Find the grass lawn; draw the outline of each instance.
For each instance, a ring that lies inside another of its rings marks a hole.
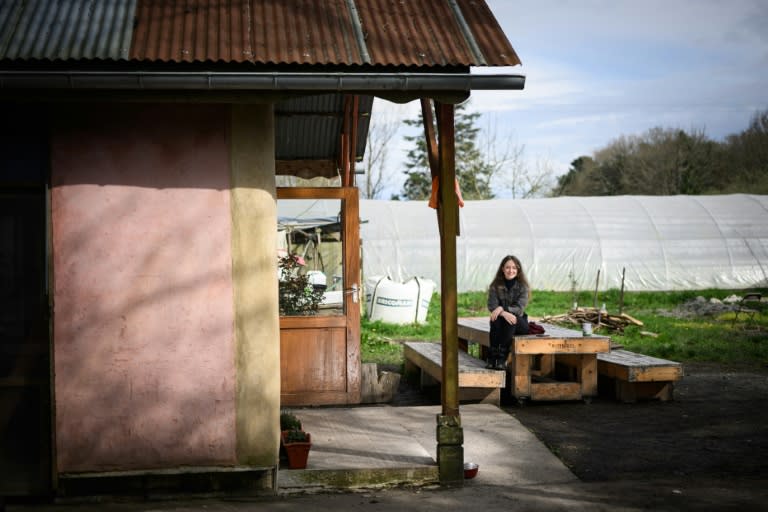
[[[741,317],[734,323],[734,313],[729,312],[714,316],[701,316],[689,318],[675,318],[658,314],[659,310],[671,310],[699,296],[721,300],[731,295],[744,296],[745,290],[712,290],[661,292],[625,292],[623,311],[644,323],[643,327],[631,326],[622,333],[610,333],[613,341],[632,351],[681,362],[710,362],[764,366],[768,365],[768,304],[763,303],[762,311],[751,322]],[[431,301],[426,323],[419,325],[395,325],[363,319],[361,329],[362,361],[398,365],[403,363],[401,340],[440,340],[440,296],[435,294]],[[581,306],[593,306],[593,292],[580,292],[576,297],[570,292],[535,291],[527,312],[532,317],[562,314],[569,311],[575,299]],[[469,292],[458,295],[458,316],[483,316],[487,314],[485,292]],[[619,309],[619,290],[598,293],[598,306],[605,303],[609,313],[617,313]],[[768,289],[750,290],[768,296]]]

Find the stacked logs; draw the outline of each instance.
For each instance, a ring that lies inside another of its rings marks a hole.
[[[588,322],[592,324],[594,332],[623,332],[624,328],[629,325],[643,326],[643,322],[625,313],[615,315],[607,313],[607,311],[589,307],[579,307],[564,314],[558,315],[553,315],[542,317],[540,321],[567,326],[570,324],[575,325],[580,330],[583,323]]]

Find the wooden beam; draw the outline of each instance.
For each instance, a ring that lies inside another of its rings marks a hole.
[[[435,133],[434,122],[432,111],[432,101],[428,98],[421,98],[421,104],[426,146],[428,161],[432,178],[439,176],[439,162],[438,145]]]
[[[348,159],[349,165],[348,174],[349,174],[347,186],[354,187],[355,185],[355,172],[356,152],[358,127],[359,105],[359,95],[354,95],[352,99],[349,141],[348,147],[349,151],[349,155]]]
[[[278,160],[275,162],[276,168],[276,175],[282,175],[297,176],[302,178],[309,179],[319,176],[329,178],[337,177],[337,166],[335,162],[331,160]]]
[[[339,167],[341,172],[342,182],[342,186],[346,187],[349,186],[350,165],[349,158],[350,151],[349,150],[350,114],[352,103],[351,96],[348,95],[344,97],[344,101],[342,127],[340,135],[339,156]]]
[[[457,217],[458,203],[454,187],[455,177],[455,141],[454,108],[452,104],[435,103],[439,121],[439,179],[440,185],[438,215],[443,228],[440,241],[441,247],[441,294],[442,302],[441,323],[443,354],[443,370],[442,405],[443,414],[449,416],[458,416],[458,374],[457,297],[456,252]]]

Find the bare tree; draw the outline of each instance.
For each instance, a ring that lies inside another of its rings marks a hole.
[[[524,186],[522,193],[521,198],[526,198],[543,197],[549,194],[553,186],[554,178],[554,167],[551,161],[545,157],[541,157],[536,160],[534,169],[521,175]]]
[[[518,144],[512,139],[507,139],[500,143],[498,139],[498,132],[495,118],[489,118],[484,129],[479,136],[480,144],[488,162],[493,169],[494,190],[510,190],[512,198],[529,198],[543,195],[551,190],[554,171],[550,161],[542,159],[537,160],[534,167],[530,167],[525,158],[525,146]]]
[[[391,186],[394,181],[393,172],[386,168],[388,151],[392,140],[401,125],[401,120],[393,112],[386,112],[381,115],[372,116],[368,131],[366,153],[364,158],[365,178],[360,188],[362,197],[368,199],[376,199],[381,198],[384,191]]]

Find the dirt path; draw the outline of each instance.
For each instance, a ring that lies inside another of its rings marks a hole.
[[[750,370],[699,364],[686,364],[684,378],[676,385],[674,401],[625,404],[608,399],[599,398],[590,403],[532,403],[522,407],[512,406],[504,408],[535,434],[584,481],[601,481],[635,479],[655,479],[666,476],[683,477],[747,478],[766,475],[768,465],[768,369]]]
[[[768,510],[766,487],[768,481],[768,369],[733,368],[710,364],[686,364],[684,377],[675,388],[675,401],[626,404],[599,397],[591,403],[530,403],[523,407],[509,406],[504,408],[533,432],[584,482],[591,484],[621,503],[640,494],[648,497],[647,505],[653,509],[660,504],[676,503],[674,510],[709,510],[706,504],[717,504],[717,510],[729,509],[740,510],[745,506]]]

